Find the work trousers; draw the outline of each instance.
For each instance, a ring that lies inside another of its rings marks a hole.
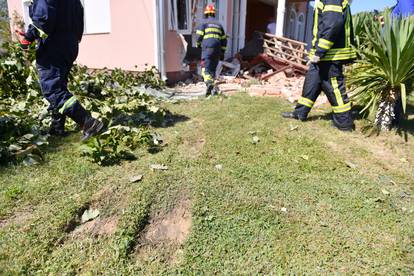
[[[71,115],[71,107],[77,102],[73,95],[69,91],[67,86],[69,74],[75,60],[76,60],[78,53],[78,41],[70,37],[52,38],[48,38],[40,43],[36,55],[36,59],[42,93],[43,95],[48,101],[50,105],[49,110],[52,110],[56,115],[56,111],[64,115]]]
[[[333,109],[333,123],[339,128],[346,129],[353,128],[354,124],[351,112],[351,104],[346,92],[346,87],[345,78],[343,74],[343,65],[339,62],[321,62],[317,64],[311,64],[308,72],[306,76],[302,94],[302,96],[299,100],[294,112],[300,118],[306,119],[315,102],[322,91],[325,93]]]
[[[219,47],[209,48],[207,47],[202,49],[202,75],[204,82],[208,83],[212,83],[214,80],[216,72],[217,67],[220,59],[221,54],[221,50]]]

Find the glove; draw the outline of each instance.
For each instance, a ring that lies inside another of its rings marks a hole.
[[[312,64],[316,64],[320,62],[320,57],[316,55],[313,55],[309,60],[307,64],[308,65]]]
[[[32,43],[32,42],[29,41],[24,38],[25,34],[25,33],[19,30],[15,30],[15,31],[19,36],[19,41],[18,45],[21,49],[25,51],[29,49],[29,48]]]
[[[27,39],[23,39],[23,40],[18,43],[20,44],[18,44],[21,49],[25,51],[27,51],[29,48],[31,44],[31,42],[26,40]]]

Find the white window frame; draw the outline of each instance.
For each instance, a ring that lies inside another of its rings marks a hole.
[[[175,31],[178,33],[187,35],[192,33],[192,18],[191,11],[192,1],[190,0],[183,0],[187,2],[186,3],[187,10],[186,11],[187,15],[186,16],[188,22],[187,23],[187,28],[185,29],[179,29],[178,24],[177,0],[169,0],[168,3],[168,29],[171,31]]]
[[[107,15],[107,20],[108,20],[106,28],[104,28],[100,30],[88,30],[88,16],[86,10],[88,8],[84,6],[86,1],[86,6],[87,6],[87,1],[89,0],[81,0],[81,2],[84,8],[84,35],[90,35],[103,34],[107,34],[111,33],[112,29],[111,7],[111,0],[107,0],[108,2],[108,10],[105,12],[109,13]]]

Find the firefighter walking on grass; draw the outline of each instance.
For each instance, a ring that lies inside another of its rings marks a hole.
[[[212,20],[215,18],[216,14],[215,6],[211,4],[205,8],[204,15],[207,21],[199,26],[196,31],[197,37],[197,47],[202,49],[202,76],[207,88],[207,96],[216,94],[216,89],[214,85],[215,73],[220,59],[224,59],[224,54],[227,47],[227,37],[221,24]]]
[[[23,49],[27,49],[31,43],[37,41],[36,61],[42,92],[44,96],[50,104],[49,110],[52,112],[52,121],[49,134],[61,136],[65,134],[64,129],[66,117],[73,119],[83,130],[83,135],[82,140],[86,140],[91,137],[99,133],[104,127],[103,123],[93,118],[82,106],[76,98],[68,90],[67,86],[69,73],[78,54],[79,44],[82,38],[84,27],[84,20],[83,7],[80,0],[33,0],[30,7],[30,17],[32,22],[25,33],[17,31],[20,36],[20,45]]]
[[[294,111],[282,113],[283,118],[290,118],[305,121],[315,102],[323,90],[333,108],[333,125],[337,128],[343,131],[353,131],[354,125],[351,110],[351,104],[346,92],[346,85],[343,73],[343,65],[350,62],[356,58],[356,53],[352,46],[354,42],[352,20],[350,8],[350,4],[348,0],[317,0],[315,4],[313,35],[312,48],[309,54],[309,59],[310,67],[305,79],[302,95]]]

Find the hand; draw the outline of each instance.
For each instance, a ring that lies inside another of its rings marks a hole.
[[[27,51],[29,48],[31,44],[31,42],[26,40],[26,39],[21,40],[23,41],[19,41],[19,46],[22,50]]]
[[[312,64],[316,64],[320,62],[320,57],[316,55],[313,55],[309,60],[307,64],[308,65]]]
[[[23,50],[28,50],[31,44],[31,42],[25,39],[25,33],[20,30],[15,30],[16,35],[17,33],[19,44],[18,42],[19,47]]]

